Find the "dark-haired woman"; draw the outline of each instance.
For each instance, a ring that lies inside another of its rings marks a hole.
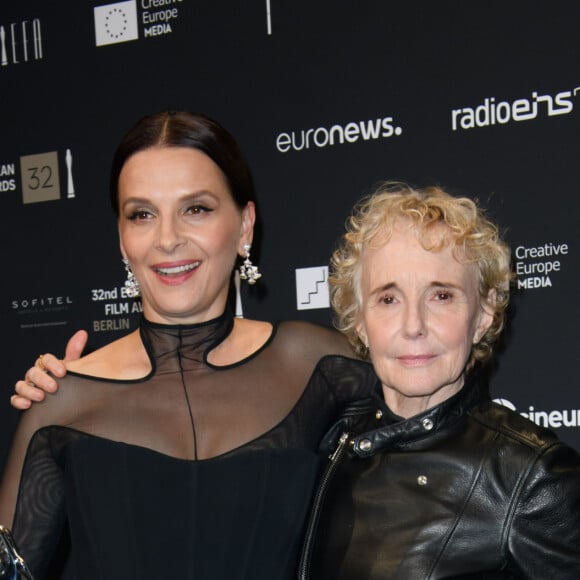
[[[45,575],[64,521],[69,522],[72,550],[66,578],[115,580],[181,578],[270,580],[292,578],[296,571],[297,552],[318,467],[316,449],[323,433],[344,403],[364,396],[371,368],[360,364],[351,370],[350,348],[337,333],[306,323],[272,323],[234,318],[226,305],[236,257],[245,257],[243,275],[252,279],[258,274],[250,262],[255,210],[250,176],[236,142],[221,126],[204,116],[180,112],[165,112],[144,118],[124,136],[112,164],[111,198],[118,220],[121,253],[128,269],[128,289],[135,294],[140,287],[144,316],[138,330],[70,364],[57,394],[22,415],[0,490],[0,523],[13,528],[16,541],[38,580]]]

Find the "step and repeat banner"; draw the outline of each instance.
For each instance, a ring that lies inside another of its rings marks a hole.
[[[259,201],[261,243],[254,255],[264,275],[255,288],[242,290],[244,315],[262,319],[303,319],[331,325],[327,286],[328,260],[352,204],[384,178],[420,185],[439,184],[454,192],[477,197],[502,228],[512,248],[517,281],[510,322],[491,377],[491,394],[537,423],[554,428],[562,438],[580,450],[579,322],[580,256],[580,35],[580,5],[575,1],[449,2],[356,0],[132,0],[109,3],[98,0],[3,0],[0,6],[0,231],[4,273],[0,291],[4,367],[0,411],[0,468],[18,416],[8,405],[14,383],[43,351],[63,354],[67,338],[80,327],[89,330],[91,350],[136,328],[141,303],[126,297],[114,217],[108,206],[107,187],[110,158],[119,138],[142,115],[162,109],[185,109],[203,112],[222,122],[239,140],[252,168]]]

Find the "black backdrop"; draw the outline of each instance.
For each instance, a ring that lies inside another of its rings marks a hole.
[[[512,319],[492,382],[492,394],[541,423],[553,426],[562,438],[580,449],[580,403],[574,370],[579,360],[578,246],[579,184],[580,36],[580,6],[574,1],[453,2],[322,0],[134,0],[105,5],[102,0],[3,0],[0,9],[0,179],[3,280],[1,290],[4,393],[0,399],[0,466],[18,415],[7,406],[13,383],[42,351],[63,352],[66,340],[78,327],[90,330],[92,349],[135,327],[139,307],[120,294],[124,276],[106,193],[110,155],[121,135],[141,115],[161,109],[180,108],[205,112],[221,121],[240,141],[255,175],[263,233],[258,262],[264,274],[258,289],[242,291],[245,316],[266,319],[300,318],[330,324],[324,268],[351,205],[375,183],[388,177],[422,185],[438,183],[457,193],[477,196],[501,225],[514,250],[520,288],[513,302]]]

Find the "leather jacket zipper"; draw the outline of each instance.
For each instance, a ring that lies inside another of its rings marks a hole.
[[[312,502],[307,530],[306,530],[302,553],[299,566],[299,572],[298,576],[299,580],[308,580],[310,576],[310,564],[311,554],[321,511],[328,486],[337,468],[345,454],[349,437],[349,433],[345,431],[341,435],[338,441],[336,448],[329,457],[329,463],[326,467],[322,475]]]

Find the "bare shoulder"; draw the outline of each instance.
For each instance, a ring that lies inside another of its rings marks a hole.
[[[67,370],[86,375],[117,380],[129,380],[142,378],[150,372],[151,366],[147,353],[137,330],[100,348],[76,361],[67,362]]]
[[[242,333],[248,336],[253,336],[259,339],[264,338],[268,338],[272,332],[273,327],[272,323],[265,321],[241,318],[234,318],[234,328],[232,334],[237,332]]]
[[[231,333],[222,343],[212,350],[208,358],[209,362],[216,365],[226,365],[233,364],[250,356],[263,347],[271,338],[273,331],[273,325],[268,322],[255,320],[235,318],[234,321],[234,326]]]

